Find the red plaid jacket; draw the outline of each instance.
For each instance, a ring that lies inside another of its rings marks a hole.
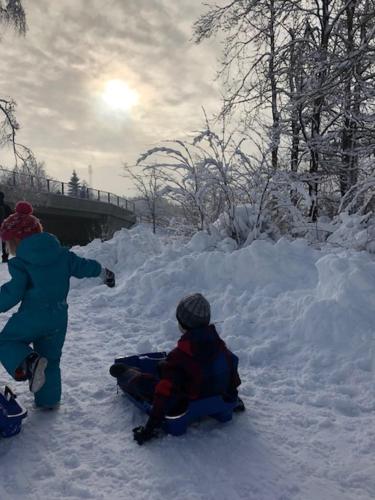
[[[225,399],[232,400],[237,397],[237,389],[241,382],[238,373],[238,359],[226,346],[224,342],[219,336],[214,325],[189,331],[182,336],[178,342],[177,347],[170,352],[165,361],[160,364],[160,379],[155,388],[151,418],[154,423],[159,422],[177,402],[193,400],[221,394]]]

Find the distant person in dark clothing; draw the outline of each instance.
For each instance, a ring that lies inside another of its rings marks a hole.
[[[242,402],[238,397],[238,387],[241,382],[237,371],[238,359],[227,347],[224,342],[219,336],[214,325],[210,323],[210,303],[199,293],[182,298],[177,307],[176,315],[180,331],[182,335],[176,346],[159,365],[159,377],[143,373],[138,370],[119,363],[113,364],[110,370],[111,375],[117,378],[120,386],[137,399],[149,401],[152,405],[151,414],[145,426],[138,427],[133,430],[135,440],[141,444],[155,436],[162,423],[164,415],[176,415],[186,411],[189,401],[220,395],[227,401],[236,401],[243,406]]]
[[[11,215],[12,211],[10,208],[4,201],[5,196],[3,192],[0,192],[0,226],[2,223],[7,217]],[[9,256],[7,252],[6,245],[6,244],[2,239],[2,262],[4,263],[8,261]]]

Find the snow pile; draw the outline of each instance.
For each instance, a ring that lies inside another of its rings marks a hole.
[[[163,498],[209,500],[243,499],[252,500],[371,500],[375,495],[375,483],[373,474],[375,397],[374,386],[375,262],[369,254],[345,250],[321,252],[312,248],[303,240],[270,242],[258,240],[234,252],[230,239],[219,240],[215,235],[199,233],[188,243],[167,243],[142,226],[116,233],[112,241],[101,243],[97,241],[77,250],[83,256],[96,258],[117,273],[116,289],[107,289],[97,280],[74,280],[70,297],[70,327],[63,358],[64,403],[58,413],[47,415],[32,411],[21,435],[5,445],[0,461],[4,480],[0,485],[0,499],[24,498],[37,499],[48,493],[48,499],[77,498],[105,499],[113,497],[156,500]],[[210,420],[194,426],[181,438],[166,437],[140,449],[132,440],[130,429],[143,422],[145,417],[117,394],[107,369],[116,355],[173,348],[178,337],[174,309],[181,296],[196,291],[204,293],[212,304],[212,318],[225,340],[240,358],[241,392],[248,411],[224,426]],[[30,407],[31,398],[24,386],[19,398]],[[0,379],[7,380],[6,373],[0,370]]]
[[[75,247],[73,250],[77,253],[87,258],[98,259],[101,263],[114,271],[122,272],[125,270],[132,271],[140,267],[153,256],[161,253],[163,246],[161,240],[150,233],[149,226],[145,225],[139,225],[136,229],[130,232],[124,229],[116,233],[114,239],[102,243],[100,239],[95,240],[85,247]]]
[[[341,213],[337,218],[333,227],[333,232],[326,241],[335,246],[346,248],[352,248],[356,250],[364,250],[375,254],[375,217],[370,213],[364,215]]]
[[[209,231],[213,239],[211,243],[219,249],[227,248],[231,250],[250,245],[255,240],[277,241],[281,236],[298,239],[303,238],[319,248],[327,243],[333,248],[350,249],[375,253],[375,217],[371,211],[365,215],[341,213],[333,219],[326,216],[319,217],[317,222],[312,222],[307,218],[291,204],[288,205],[288,213],[278,212],[271,214],[269,209],[260,210],[254,205],[246,204],[235,207],[232,219],[228,213],[222,213],[214,224],[210,225]]]

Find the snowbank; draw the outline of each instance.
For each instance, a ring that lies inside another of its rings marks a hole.
[[[200,233],[186,244],[175,242],[168,244],[143,226],[117,233],[111,242],[96,242],[76,250],[83,256],[96,258],[117,273],[116,289],[104,288],[98,280],[73,281],[70,299],[70,329],[63,359],[64,403],[58,414],[41,416],[32,412],[22,434],[5,447],[0,462],[5,480],[0,485],[0,499],[29,498],[36,499],[48,493],[48,498],[110,498],[159,499],[163,498],[209,500],[315,500],[320,497],[329,500],[370,500],[375,494],[373,474],[375,394],[374,387],[375,262],[368,253],[316,251],[301,240],[257,241],[234,252],[229,240],[219,242],[215,237]],[[143,416],[116,394],[113,382],[108,374],[108,367],[116,355],[172,348],[178,336],[174,315],[177,302],[183,295],[200,290],[212,303],[213,319],[225,340],[240,358],[241,389],[248,411],[226,426],[206,421],[181,438],[165,438],[138,449],[131,439],[130,429],[144,421]],[[24,389],[19,392],[22,401],[30,404],[30,397]],[[5,372],[0,371],[0,377],[5,380]],[[18,485],[14,494],[14,479]]]
[[[372,327],[375,317],[375,267],[374,260],[367,254],[348,251],[328,253],[315,250],[303,240],[289,241],[281,238],[277,243],[257,240],[250,245],[235,251],[224,246],[218,248],[215,238],[204,233],[197,233],[187,245],[165,245],[144,226],[130,231],[124,230],[116,234],[115,238],[109,242],[101,243],[97,241],[77,251],[84,256],[97,259],[115,271],[119,277],[119,285],[111,295],[111,305],[126,313],[128,303],[143,310],[143,316],[151,321],[154,316],[167,322],[174,317],[174,310],[179,297],[197,290],[206,294],[213,304],[213,320],[223,322],[223,334],[230,333],[231,318],[244,325],[257,321],[265,308],[268,322],[288,317],[289,340],[295,342],[295,346],[302,350],[308,342],[322,350],[331,349],[353,355],[353,346],[367,350],[372,341]],[[251,335],[249,328],[236,326],[237,335],[242,337]],[[97,303],[108,294],[104,289],[101,295],[92,299]],[[90,288],[90,280],[81,285]],[[271,334],[279,337],[278,330]],[[274,312],[270,311],[270,306],[275,307]]]

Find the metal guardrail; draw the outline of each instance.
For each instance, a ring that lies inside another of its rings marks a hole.
[[[51,193],[57,195],[65,196],[85,200],[89,200],[107,203],[135,212],[135,203],[125,198],[106,191],[91,188],[87,186],[74,186],[69,183],[52,179],[23,173],[6,169],[0,166],[0,183],[12,187],[19,188],[24,191],[35,193]]]

